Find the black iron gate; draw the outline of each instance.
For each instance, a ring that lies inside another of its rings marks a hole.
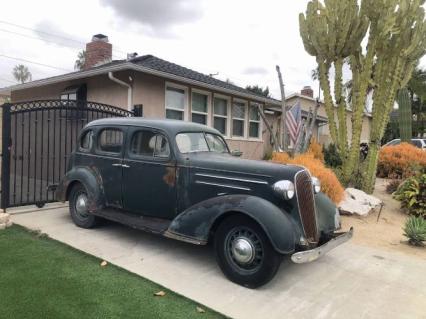
[[[82,101],[42,100],[3,105],[2,135],[1,208],[13,207],[34,204],[41,206],[45,203],[55,201],[54,189],[66,170],[70,153],[74,150],[79,132],[83,126],[89,122],[100,118],[133,116],[133,113],[120,108],[104,104]]]

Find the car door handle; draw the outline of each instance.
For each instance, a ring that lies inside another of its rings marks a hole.
[[[112,166],[117,167],[121,166],[120,167],[123,165],[120,163],[115,163],[113,164],[112,165]]]
[[[130,166],[125,164],[120,165],[124,168],[130,168]]]

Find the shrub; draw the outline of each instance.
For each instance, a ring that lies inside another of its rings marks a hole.
[[[426,240],[426,219],[419,217],[412,216],[407,219],[407,220],[403,229],[404,231],[404,236],[405,236],[409,239],[409,243],[416,246],[424,246],[423,242],[425,242]]]
[[[339,154],[338,153],[337,148],[335,144],[329,144],[328,146],[324,148],[324,159],[327,166],[334,168],[339,167],[342,165],[342,161]]]
[[[273,153],[272,161],[277,163],[301,165],[308,169],[312,175],[318,178],[321,182],[321,188],[324,193],[336,204],[340,202],[343,198],[344,194],[344,190],[333,171],[330,169],[325,167],[324,163],[314,157],[314,155],[310,153],[305,153],[292,158],[286,153]]]
[[[386,187],[386,191],[388,194],[392,194],[393,193],[397,190],[401,183],[401,181],[397,179],[393,179],[388,183]]]
[[[426,218],[426,173],[421,175],[415,176],[409,178],[401,184],[397,190],[394,194],[394,198],[400,201],[402,208],[406,209],[410,215]]]
[[[323,146],[316,142],[317,141],[313,138],[312,138],[308,149],[307,152],[308,153],[312,154],[314,157],[314,158],[319,160],[322,162],[324,162]]]
[[[377,168],[377,177],[394,178],[406,178],[415,175],[420,171],[426,169],[426,152],[408,143],[401,143],[400,145],[383,147],[379,153],[379,158]]]

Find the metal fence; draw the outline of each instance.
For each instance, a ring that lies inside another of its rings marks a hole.
[[[45,203],[55,201],[54,190],[60,179],[66,172],[69,156],[75,147],[80,130],[88,123],[96,119],[114,117],[124,117],[133,116],[133,112],[109,105],[84,101],[42,100],[16,103],[3,105],[2,134],[1,208],[13,207],[34,204],[41,206]]]

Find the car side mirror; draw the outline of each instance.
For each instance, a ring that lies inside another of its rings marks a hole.
[[[244,153],[239,150],[232,150],[231,153],[231,155],[237,157],[241,157],[243,154]]]

